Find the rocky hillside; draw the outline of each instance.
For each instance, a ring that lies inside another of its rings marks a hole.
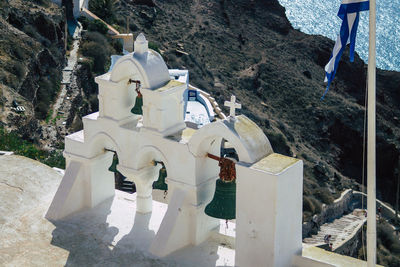
[[[149,40],[161,51],[170,68],[187,68],[190,72],[191,83],[212,93],[220,105],[234,93],[243,107],[241,112],[260,124],[277,152],[302,158],[305,163],[304,205],[305,215],[318,212],[320,201],[327,203],[333,200],[328,191],[335,195],[346,187],[360,188],[354,181],[361,183],[363,140],[364,98],[366,85],[366,65],[357,55],[354,63],[348,63],[348,50],[342,58],[337,76],[325,100],[319,100],[325,90],[323,66],[327,64],[334,42],[322,36],[310,36],[295,30],[285,16],[285,9],[275,0],[228,0],[160,1],[141,1],[121,0],[116,2],[116,21],[123,27],[128,15],[130,19],[130,29],[136,34],[143,31]],[[377,70],[377,173],[378,197],[393,204],[395,197],[400,149],[400,109],[400,73]],[[188,55],[176,51],[185,51]]]
[[[0,5],[0,29],[1,33],[0,40],[0,121],[7,130],[16,130],[26,139],[38,143],[42,137],[40,122],[46,118],[49,108],[60,87],[61,71],[64,65],[64,37],[64,22],[62,9],[48,0],[25,1],[21,0],[1,0]],[[18,112],[14,109],[17,104],[24,106],[26,110],[24,113]]]

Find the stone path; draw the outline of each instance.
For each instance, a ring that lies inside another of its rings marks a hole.
[[[53,106],[53,108],[52,119],[56,118],[57,114],[58,116],[58,111],[64,101],[67,91],[67,85],[71,83],[72,73],[77,63],[78,58],[78,54],[81,28],[77,27],[73,37],[74,39],[73,44],[73,48],[69,53],[67,66],[63,69],[62,74],[61,89],[55,102]]]
[[[325,245],[324,239],[325,235],[331,235],[330,241],[333,245],[332,249],[334,250],[339,247],[353,236],[366,221],[366,217],[361,209],[356,209],[351,213],[334,220],[333,222],[323,224],[320,228],[319,232],[311,237],[303,239],[303,243],[315,246]]]

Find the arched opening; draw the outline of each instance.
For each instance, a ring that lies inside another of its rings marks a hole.
[[[115,189],[129,193],[133,193],[136,192],[136,187],[134,182],[132,181],[127,180],[125,176],[120,172],[118,171],[117,167],[119,163],[118,152],[106,149],[105,150],[113,153],[113,157],[112,162],[108,170],[109,171],[113,173],[114,173],[115,187]]]
[[[168,171],[170,168],[169,163],[164,154],[160,150],[153,146],[145,146],[138,150],[138,152],[131,154],[133,159],[130,163],[131,166],[138,171],[138,175],[133,175],[132,179],[135,180],[135,183],[141,183],[135,186],[138,191],[141,186],[140,190],[149,191],[153,199],[159,202],[166,203],[168,202],[167,194],[168,192]]]
[[[206,204],[204,211],[208,216],[225,220],[227,226],[228,224],[228,220],[232,220],[236,218],[236,168],[235,166],[239,159],[238,153],[233,145],[223,137],[218,137],[209,144],[217,143],[219,146],[218,153],[207,152],[207,157],[217,162],[218,162],[218,175],[215,181],[215,185],[211,191],[213,192],[212,197]],[[215,146],[214,149],[209,149],[214,151],[216,151]],[[219,142],[215,141],[219,140]],[[210,148],[212,148],[211,144]]]

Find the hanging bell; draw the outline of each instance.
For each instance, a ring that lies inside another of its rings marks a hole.
[[[114,153],[113,160],[111,166],[107,169],[111,172],[117,173],[118,172],[117,168],[118,162],[119,164],[118,155],[117,157],[116,153]]]
[[[236,203],[236,182],[234,181],[225,182],[220,179],[217,179],[216,184],[216,188],[214,196],[211,202],[207,205],[205,209],[205,213],[210,216],[216,218],[229,220],[230,219],[235,219]]]
[[[153,183],[153,189],[157,189],[166,191],[167,189],[168,191],[168,186],[165,182],[165,179],[167,176],[166,168],[164,167],[162,167],[159,171],[159,175],[158,180]]]
[[[142,115],[143,113],[142,109],[143,103],[143,98],[141,94],[138,94],[136,98],[134,107],[131,109],[131,113],[138,115]]]

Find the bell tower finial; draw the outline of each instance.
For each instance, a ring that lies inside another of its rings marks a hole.
[[[148,50],[148,42],[145,37],[143,33],[140,33],[137,37],[134,43],[134,52],[137,54],[142,54],[147,52]]]

